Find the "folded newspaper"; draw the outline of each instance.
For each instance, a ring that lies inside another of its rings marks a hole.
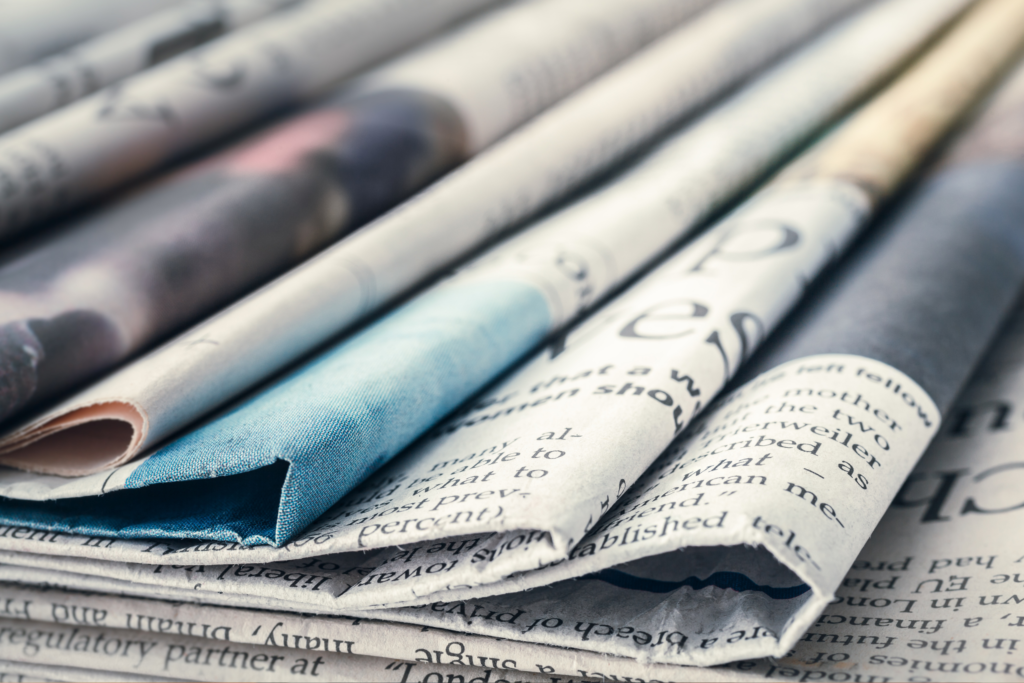
[[[205,680],[241,680],[251,673],[241,669],[242,656],[226,655],[222,666],[217,652],[203,670],[202,659],[178,649],[169,657],[173,637],[201,637],[222,650],[234,644],[279,647],[290,657],[314,661],[322,653],[368,655],[413,666],[406,681],[425,680],[433,665],[452,665],[465,682],[478,675],[485,681],[518,680],[518,671],[546,674],[545,681],[588,677],[608,681],[709,681],[778,680],[887,682],[927,677],[930,681],[1003,681],[1024,678],[1020,641],[1010,628],[1024,623],[1019,607],[1024,541],[1005,531],[1024,515],[1021,491],[1022,460],[1019,453],[1020,407],[1024,399],[1024,305],[1019,302],[1011,319],[950,412],[946,424],[910,476],[838,588],[835,599],[786,655],[779,659],[742,660],[710,669],[638,662],[625,657],[373,619],[315,615],[208,604],[211,598],[183,590],[173,601],[153,600],[146,587],[126,585],[126,591],[96,592],[92,577],[3,566],[0,571],[8,580],[17,575],[23,583],[0,584],[3,618],[28,621],[0,632],[0,655],[11,663],[0,671],[20,671],[32,677],[69,663],[68,654],[86,646],[70,629],[85,626],[108,629],[107,636],[141,642],[133,659],[114,654],[97,657],[102,672],[77,669],[61,680],[147,680],[142,671],[153,671],[160,681],[202,673]],[[1013,138],[1020,153],[1017,117],[1005,116],[1002,131],[990,127],[987,143],[1001,142],[1005,161],[989,155],[975,159],[975,171],[1021,178],[1024,168],[1010,159]],[[1018,194],[1004,191],[990,195],[972,210],[1024,217],[1024,207]],[[975,154],[980,137],[962,151]],[[472,668],[493,669],[489,679]],[[1024,102],[1024,88],[1018,88],[1018,107]],[[586,630],[588,620],[572,624]],[[70,627],[57,633],[51,625]],[[265,669],[270,656],[256,665]]]
[[[745,32],[787,25],[760,54],[771,60],[857,3],[807,4],[805,0],[731,0],[701,14],[678,35],[711,35],[695,54],[738,64],[714,80],[669,98],[655,115],[625,114],[596,131],[567,135],[582,106],[627,92],[622,83],[683,54],[670,36],[402,207],[246,300],[7,436],[8,458],[30,469],[86,473],[78,478],[0,470],[0,676],[36,680],[287,680],[505,681],[520,680],[1012,680],[1024,676],[1014,635],[1018,544],[993,528],[1020,512],[1012,398],[1020,393],[1024,220],[1024,63],[1024,5],[1014,0],[889,0],[858,11],[588,192],[485,251],[455,273],[277,377],[275,371],[552,201],[753,71],[756,51],[735,51]],[[353,85],[339,100],[348,103],[413,86],[447,94],[464,150],[477,150],[545,105],[511,113],[431,67],[433,44]],[[140,383],[147,362],[168,373],[183,339],[216,346],[227,319],[239,355],[221,377],[256,359],[268,360],[225,387],[204,388],[198,363],[177,378],[203,398],[185,409],[163,400],[176,386]],[[261,339],[275,307],[297,307],[335,263],[357,280],[359,297],[317,326],[308,322],[339,301],[314,301],[268,343]],[[586,162],[550,162],[554,189],[529,195],[530,183],[496,191],[498,173],[564,136]],[[971,388],[953,402],[1016,302],[1017,314]],[[844,118],[736,207],[729,206],[840,115]],[[443,243],[405,275],[396,237],[408,254],[433,240]],[[923,161],[962,123],[958,137],[906,192]],[[202,415],[200,427],[163,445],[158,440]],[[215,415],[208,412],[269,377],[271,381]],[[477,182],[480,206],[452,210]],[[302,117],[289,142],[320,129]],[[977,116],[964,115],[999,84]],[[436,45],[472,34],[472,22]],[[351,190],[344,224],[361,195]],[[150,406],[160,429],[146,434]],[[426,216],[436,228],[408,230]]]
[[[196,545],[89,539],[51,532],[22,534],[22,562],[65,575],[101,578],[110,586],[147,585],[153,595],[203,591],[213,601],[350,614],[388,605],[387,619],[603,651],[648,661],[703,665],[787,651],[822,610],[895,493],[1024,280],[1024,262],[1008,219],[969,234],[958,220],[935,224],[949,209],[930,205],[932,195],[954,206],[986,206],[965,190],[955,195],[958,165],[952,165],[866,246],[787,335],[758,366],[769,371],[731,394],[645,473],[657,454],[689,423],[699,400],[709,400],[799,295],[807,280],[853,236],[855,229],[1018,52],[1021,41],[1017,4],[982,3],[898,81],[736,211],[554,347],[503,382],[484,402],[449,420],[297,539],[279,550],[214,543]],[[832,402],[838,406],[830,419],[851,428],[763,419],[772,412],[826,416]],[[561,213],[509,244],[557,233]],[[830,315],[864,312],[837,337]],[[922,289],[948,304],[919,313]],[[53,510],[36,508],[34,525],[55,527]],[[974,324],[935,337],[967,312]],[[451,282],[486,272],[487,257]],[[525,407],[501,397],[535,393]],[[241,553],[247,564],[209,565]],[[945,278],[958,263],[973,277]],[[23,553],[41,548],[81,559]],[[757,450],[734,461],[723,451]],[[186,553],[201,556],[203,564],[182,564]],[[740,499],[721,493],[749,485]],[[651,174],[646,161],[627,175]],[[902,343],[877,348],[886,334]],[[262,566],[259,561],[315,555]],[[597,620],[613,613],[624,625]],[[669,512],[652,523],[635,520]],[[820,516],[799,514],[810,504]],[[590,628],[561,629],[572,621]],[[514,441],[538,442],[527,450]],[[12,500],[4,508],[26,509]]]

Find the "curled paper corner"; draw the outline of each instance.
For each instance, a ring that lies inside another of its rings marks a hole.
[[[88,475],[127,463],[138,454],[149,430],[149,417],[140,405],[128,400],[112,400],[51,412],[0,440],[0,465],[37,473],[71,477]]]

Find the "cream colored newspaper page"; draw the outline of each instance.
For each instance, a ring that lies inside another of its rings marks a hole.
[[[76,668],[133,676],[132,680],[146,680],[151,678],[209,681],[333,681],[359,683],[444,683],[448,681],[466,683],[568,683],[585,680],[578,676],[552,676],[548,674],[501,670],[497,667],[442,665],[365,656],[327,650],[302,650],[229,643],[220,639],[99,627],[30,622],[0,618],[0,661],[58,668],[73,661]]]

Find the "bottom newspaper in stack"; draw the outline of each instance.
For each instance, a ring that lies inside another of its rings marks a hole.
[[[1024,680],[1024,538],[1008,530],[1024,513],[1024,461],[1019,452],[1020,407],[1024,400],[1024,313],[1021,307],[952,413],[947,425],[912,474],[842,584],[834,600],[784,658],[741,661],[713,668],[675,666],[517,640],[517,632],[566,630],[581,641],[612,637],[639,641],[649,636],[617,624],[643,610],[671,610],[669,582],[634,577],[628,585],[613,576],[584,577],[593,607],[577,602],[566,619],[545,616],[544,607],[528,593],[501,597],[506,613],[489,609],[494,599],[459,603],[468,615],[509,624],[507,640],[391,620],[407,610],[377,612],[385,619],[308,614],[302,603],[268,610],[199,603],[228,599],[215,593],[179,590],[175,601],[147,598],[148,588],[79,574],[30,568],[30,555],[9,552],[0,587],[0,673],[4,680],[356,680],[453,683],[560,682],[589,679],[623,681],[758,680],[883,682],[909,680]],[[428,617],[452,610],[447,602],[422,607],[423,625],[442,621]],[[615,594],[620,613],[604,612],[599,606]],[[715,637],[736,639],[758,637],[741,629]],[[679,639],[681,634],[653,633],[651,642]],[[689,638],[700,639],[700,624],[689,623]]]

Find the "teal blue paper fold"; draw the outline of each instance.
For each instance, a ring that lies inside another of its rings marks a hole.
[[[40,503],[4,500],[4,516],[16,517],[33,526],[93,535],[123,537],[199,538],[252,544],[285,542],[362,481],[542,341],[553,324],[546,299],[535,287],[516,281],[481,281],[474,278],[430,290],[207,424],[158,450],[128,477],[124,490],[97,497]]]

